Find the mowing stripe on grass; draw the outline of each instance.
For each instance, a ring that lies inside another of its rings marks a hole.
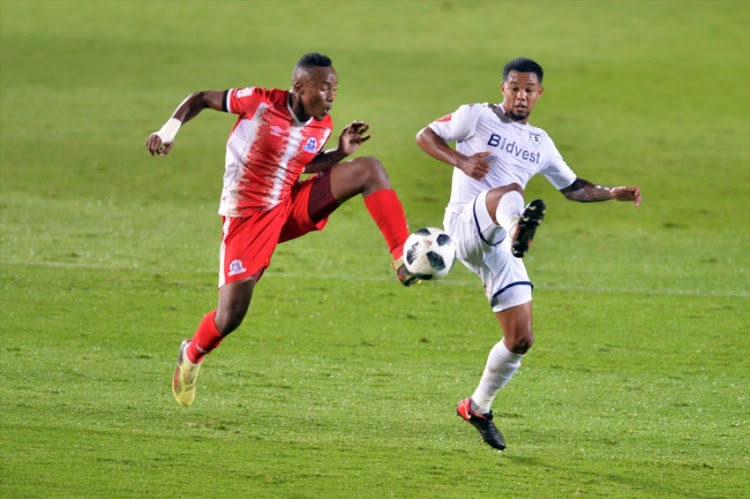
[[[568,286],[548,285],[535,285],[541,289],[552,291],[589,293],[598,294],[626,294],[672,296],[722,297],[733,298],[750,298],[750,291],[721,291],[723,292],[689,289],[653,289],[649,290],[605,287]],[[182,272],[200,274],[216,274],[216,271],[205,269],[195,269],[142,266],[111,265],[91,263],[39,261],[0,260],[0,265],[40,266],[70,268],[81,268],[99,270],[117,270],[138,271],[158,273],[171,272]],[[393,279],[378,277],[355,277],[347,275],[320,275],[316,278],[320,280],[343,281],[385,282]],[[460,279],[441,280],[441,285],[466,287],[477,287],[479,281]],[[269,274],[275,279],[302,279],[309,276],[301,274],[284,272],[276,274],[269,270]]]

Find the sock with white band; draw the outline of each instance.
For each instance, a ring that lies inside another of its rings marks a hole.
[[[519,219],[523,212],[524,206],[524,198],[520,192],[513,190],[504,194],[500,199],[496,208],[495,217],[499,225],[503,227],[511,235],[513,230],[517,224]]]
[[[476,410],[473,406],[472,409],[481,414],[489,413],[493,401],[497,393],[510,379],[520,366],[523,355],[509,351],[501,340],[491,350],[481,379],[472,397],[472,406],[476,405]]]

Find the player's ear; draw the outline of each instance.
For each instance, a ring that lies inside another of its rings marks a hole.
[[[303,88],[306,81],[307,80],[306,75],[304,68],[297,67],[294,71],[292,79],[292,91],[297,94],[299,94]]]
[[[541,96],[543,94],[544,88],[545,87],[540,86],[539,91],[539,96]]]

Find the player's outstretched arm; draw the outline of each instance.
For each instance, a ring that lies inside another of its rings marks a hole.
[[[632,186],[608,187],[597,185],[579,177],[570,186],[565,188],[560,191],[567,199],[579,202],[594,202],[611,200],[624,201],[632,201],[636,207],[640,205],[641,201],[641,195],[639,186]]]
[[[203,109],[208,108],[216,110],[223,110],[224,91],[200,91],[191,94],[179,105],[170,118],[159,131],[153,133],[147,138],[146,147],[153,156],[163,156],[169,153],[173,146],[174,139],[180,127],[186,122],[198,115]]]
[[[309,163],[305,166],[305,173],[315,173],[326,170],[340,162],[353,153],[365,142],[370,139],[371,135],[365,135],[369,129],[369,124],[361,121],[354,121],[347,126],[342,132],[339,138],[337,149],[331,149],[320,153]]]

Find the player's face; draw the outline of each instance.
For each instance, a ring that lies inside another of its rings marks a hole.
[[[330,111],[335,100],[338,81],[336,71],[331,67],[316,67],[307,71],[305,77],[302,78],[298,90],[299,100],[305,115],[314,117],[317,120],[322,120]]]
[[[506,79],[501,85],[501,89],[503,96],[503,106],[506,112],[506,115],[515,121],[526,123],[530,114],[533,109],[538,98],[542,95],[543,89],[536,74],[532,72],[527,73],[523,72],[511,71]]]

